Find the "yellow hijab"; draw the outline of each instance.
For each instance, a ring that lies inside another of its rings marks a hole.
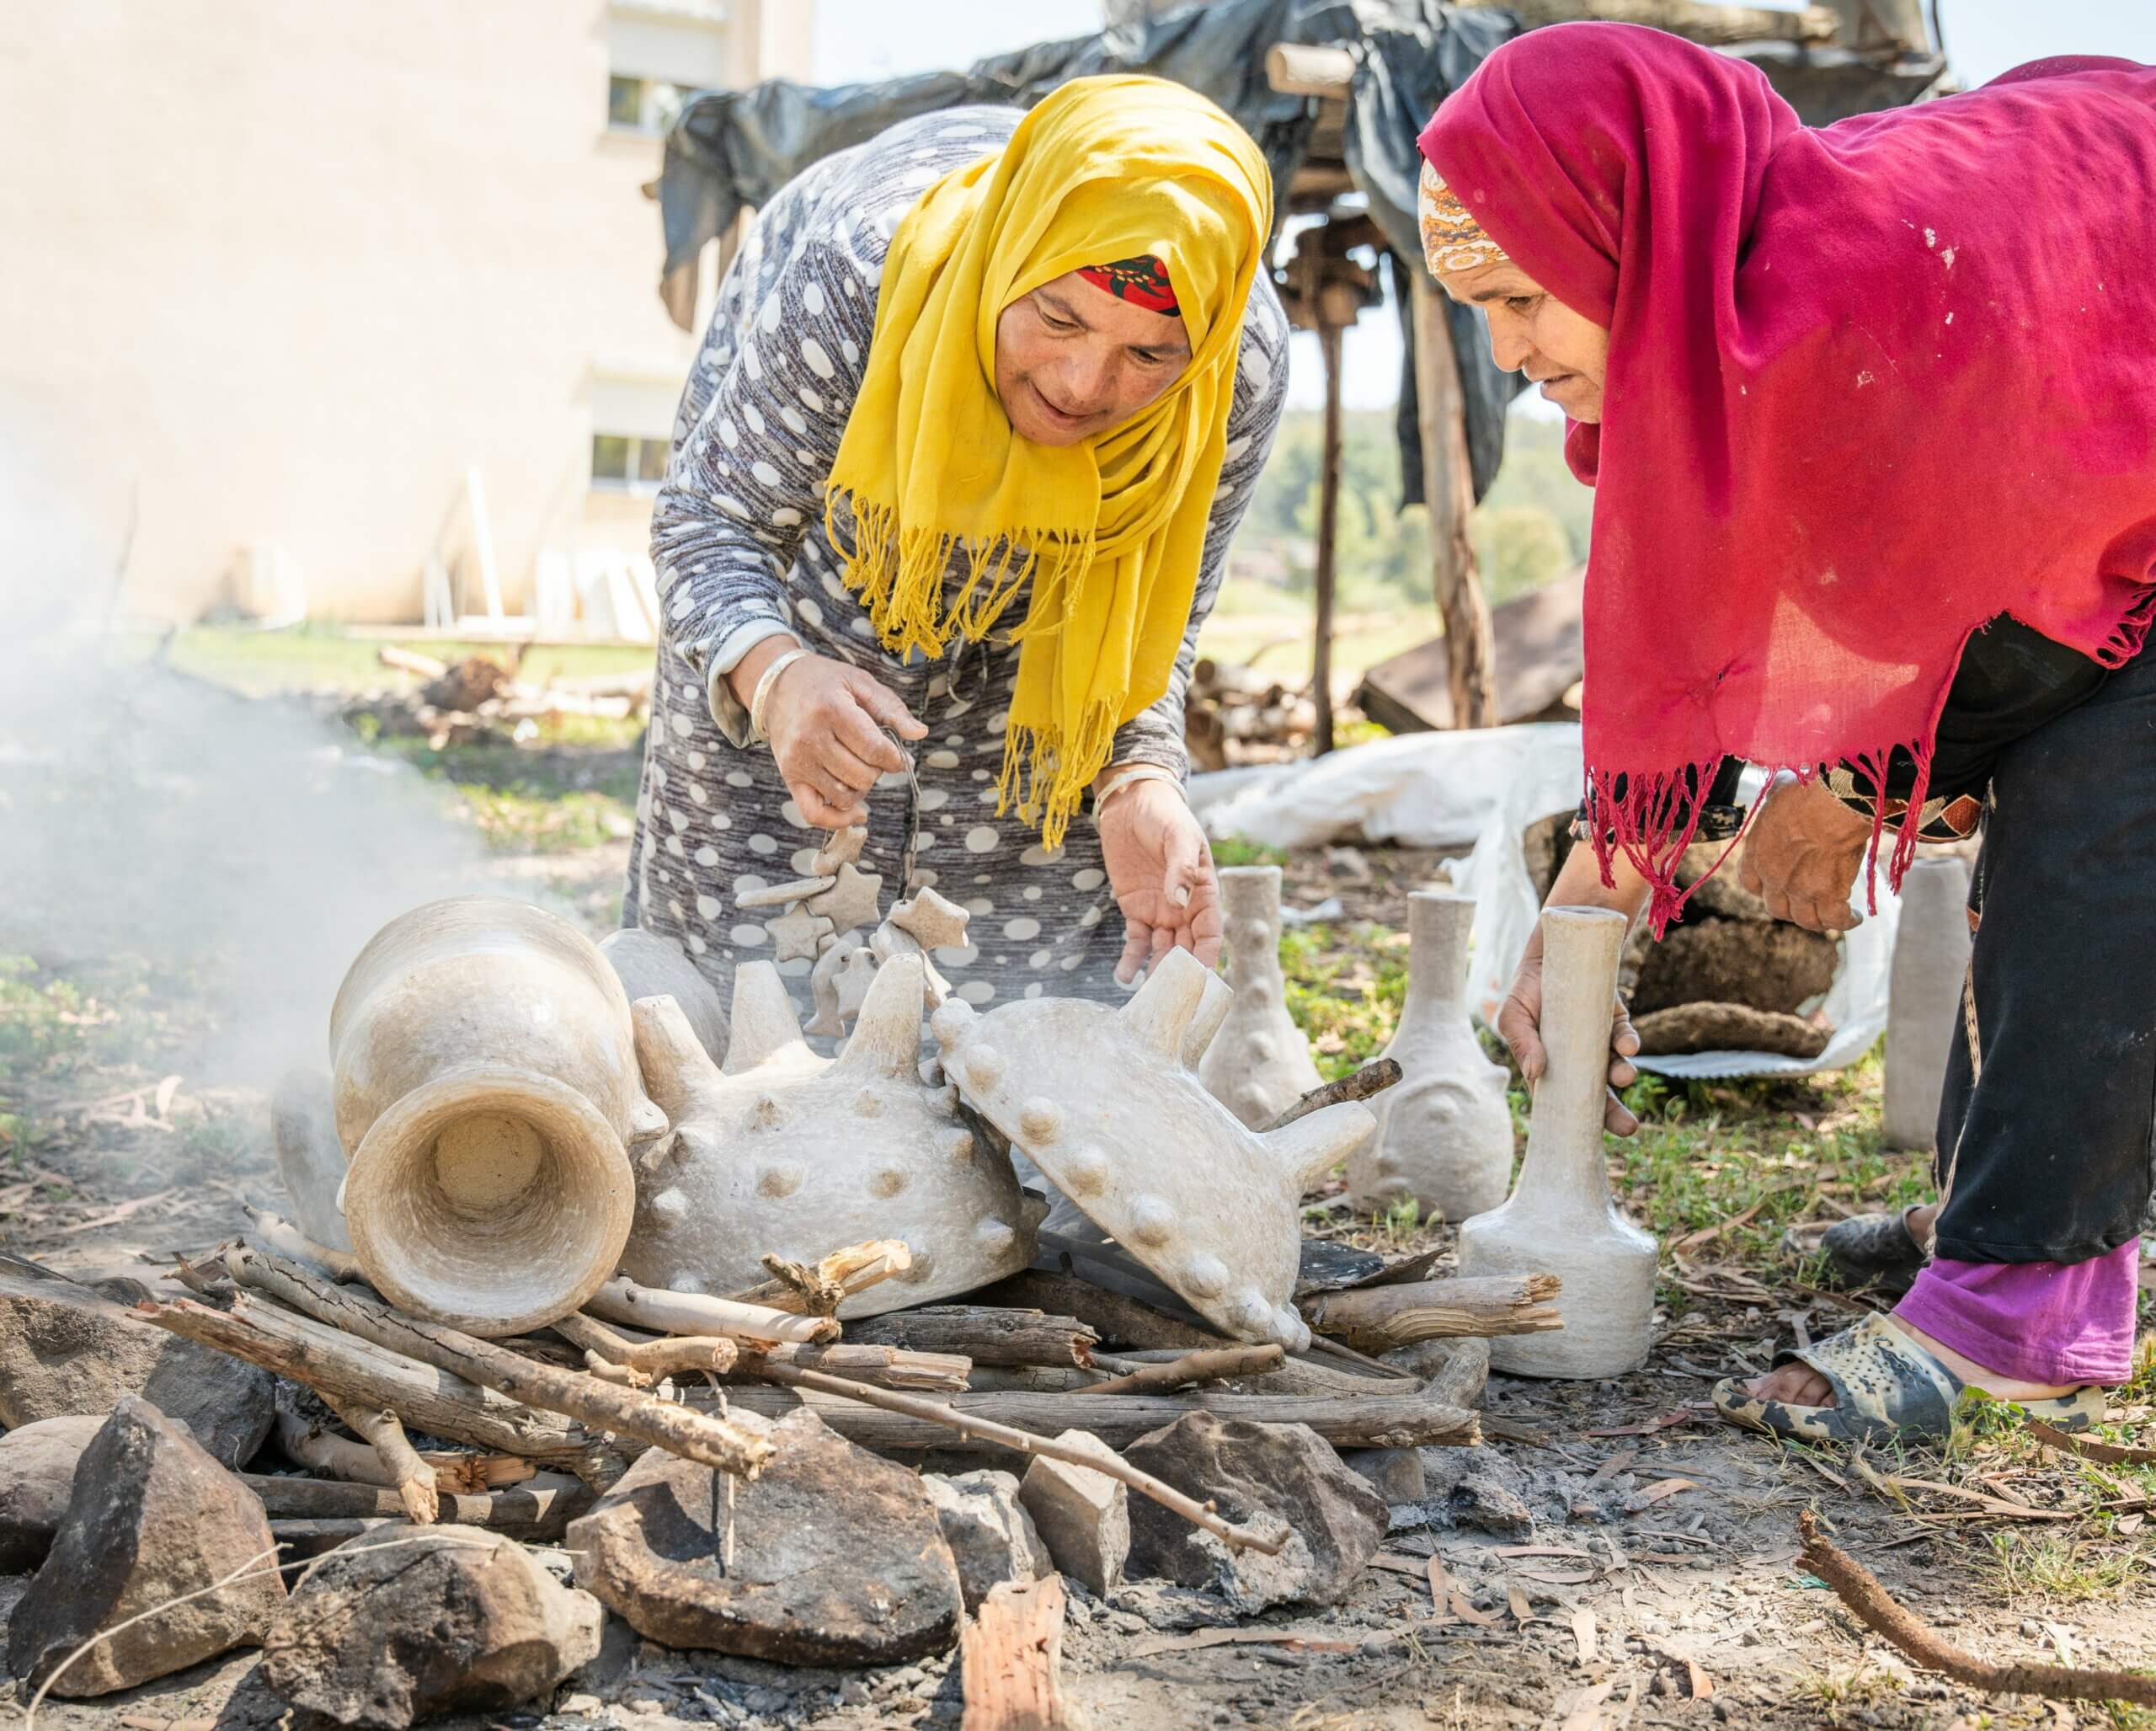
[[[927,190],[896,230],[885,263],[868,362],[830,477],[825,526],[886,649],[939,656],[955,633],[974,642],[990,630],[1027,576],[1034,580],[1006,737],[999,812],[1011,802],[1053,847],[1110,752],[1115,729],[1163,695],[1187,624],[1207,521],[1222,463],[1243,310],[1272,226],[1271,177],[1258,147],[1222,110],[1185,87],[1148,77],[1093,77],[1065,84],[1029,112],[1001,152],[947,175]],[[1067,271],[1150,254],[1168,270],[1193,357],[1175,384],[1129,422],[1070,447],[1044,447],[1016,436],[993,388],[996,321],[1007,305]],[[965,581],[946,605],[944,573],[958,544],[969,555]],[[841,504],[851,508],[853,543],[841,538]]]

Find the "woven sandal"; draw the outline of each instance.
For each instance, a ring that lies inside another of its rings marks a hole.
[[[1881,1315],[1875,1315],[1806,1349],[1777,1354],[1774,1368],[1801,1362],[1818,1372],[1834,1391],[1836,1406],[1808,1406],[1761,1398],[1733,1377],[1715,1384],[1710,1397],[1716,1411],[1733,1424],[1804,1440],[1841,1442],[1945,1438],[1950,1432],[1955,1406],[1964,1385],[1952,1371]],[[2086,1430],[2101,1420],[2106,1406],[2103,1389],[2089,1385],[2063,1397],[2015,1402],[2027,1414],[2068,1432]]]

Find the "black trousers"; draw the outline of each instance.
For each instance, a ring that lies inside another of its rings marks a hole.
[[[1935,1253],[1956,1261],[2079,1263],[2110,1252],[2139,1232],[2156,1171],[2156,645],[2105,680],[2086,700],[2000,750],[1992,771],[1970,905],[1977,919],[1960,1034],[1951,1051],[1939,1128],[1938,1180],[1943,1201]]]

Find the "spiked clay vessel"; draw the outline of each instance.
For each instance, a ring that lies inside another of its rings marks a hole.
[[[464,896],[418,907],[383,927],[354,960],[332,1007],[330,1039],[336,1128],[351,1162],[343,1204],[354,1251],[370,1281],[400,1308],[485,1336],[520,1332],[577,1309],[613,1271],[628,1232],[633,1201],[630,1148],[664,1132],[666,1121],[638,1080],[627,997],[597,946],[565,922],[528,904]]]
[[[1075,999],[1020,1000],[980,1014],[959,999],[945,1003],[931,1021],[945,1067],[964,1098],[1088,1215],[1217,1327],[1235,1338],[1306,1348],[1310,1330],[1289,1303],[1300,1258],[1299,1205],[1303,1190],[1363,1141],[1374,1125],[1369,1109],[1357,1102],[1331,1105],[1267,1135],[1250,1130],[1207,1092],[1188,1065],[1193,1024],[1205,1010],[1210,973],[1187,951],[1175,950],[1156,961],[1143,987],[1120,1009]]]
[[[635,1226],[622,1262],[628,1278],[642,1285],[726,1296],[766,1280],[764,1253],[811,1263],[841,1246],[875,1238],[903,1238],[913,1254],[910,1270],[852,1296],[841,1309],[842,1317],[871,1315],[961,1293],[1022,1270],[1033,1257],[1039,1205],[1023,1196],[1008,1158],[972,1134],[955,1116],[956,1090],[925,1087],[916,1074],[926,979],[921,957],[899,954],[877,970],[841,1056],[826,1061],[809,1050],[775,966],[755,962],[737,970],[728,1060],[723,1070],[712,1063],[672,998],[643,1000],[633,1006],[638,1054],[648,1085],[675,1126],[673,1138],[643,1162]]]
[[[1225,914],[1228,983],[1234,993],[1223,1028],[1198,1068],[1205,1087],[1251,1130],[1262,1130],[1321,1082],[1306,1041],[1284,1007],[1285,983],[1278,958],[1282,873],[1278,866],[1222,868],[1218,874]]]
[[[1619,1213],[1609,1194],[1603,1135],[1617,969],[1630,923],[1622,914],[1602,908],[1551,907],[1540,918],[1544,944],[1542,1037],[1548,1066],[1534,1088],[1526,1157],[1513,1194],[1500,1208],[1464,1221],[1459,1231],[1459,1273],[1462,1278],[1550,1273],[1562,1280],[1560,1331],[1492,1339],[1490,1367],[1511,1375],[1591,1379],[1625,1374],[1644,1363],[1649,1349],[1656,1273],[1656,1242]]]
[[[1382,1055],[1400,1063],[1403,1079],[1374,1101],[1377,1131],[1347,1165],[1349,1189],[1359,1204],[1384,1205],[1410,1198],[1454,1223],[1496,1207],[1504,1199],[1513,1164],[1513,1135],[1507,1091],[1508,1071],[1487,1059],[1468,1018],[1465,983],[1475,904],[1471,897],[1418,890],[1410,896],[1411,946],[1407,991],[1398,1028]]]

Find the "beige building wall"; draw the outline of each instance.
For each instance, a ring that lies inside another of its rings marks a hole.
[[[593,434],[664,439],[694,342],[669,322],[655,294],[661,251],[656,208],[638,190],[657,173],[666,86],[807,74],[808,0],[72,0],[15,9],[0,49],[0,497],[37,492],[82,516],[80,544],[116,549],[132,516],[124,600],[128,612],[186,620],[227,599],[254,548],[300,577],[316,618],[416,620],[430,553],[452,565],[464,609],[481,606],[465,478],[480,473],[506,602],[521,608],[542,549],[643,548],[648,494],[592,489]],[[72,580],[16,556],[0,584]]]

